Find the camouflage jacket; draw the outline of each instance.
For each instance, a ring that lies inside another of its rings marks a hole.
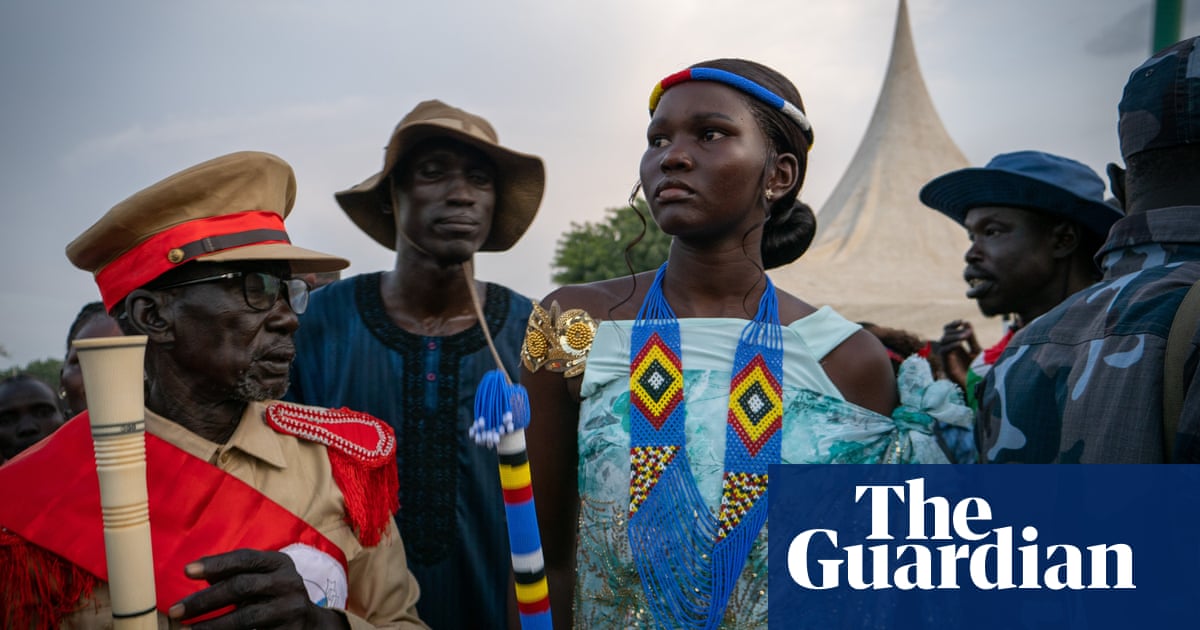
[[[1102,281],[1074,295],[1018,332],[985,379],[978,416],[977,435],[982,461],[1036,463],[1150,463],[1163,461],[1162,414],[1164,356],[1168,334],[1177,308],[1193,283],[1200,278],[1200,207],[1191,206],[1161,209],[1125,217],[1115,224],[1097,256],[1106,272]],[[1184,382],[1187,388],[1175,446],[1175,461],[1200,463],[1200,388],[1196,369],[1198,337],[1192,339]]]

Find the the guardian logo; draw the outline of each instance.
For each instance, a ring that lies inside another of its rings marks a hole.
[[[988,500],[972,496],[952,504],[946,497],[925,495],[925,478],[915,478],[896,485],[854,485],[853,504],[870,511],[870,531],[865,540],[880,543],[840,545],[837,529],[806,529],[793,537],[787,547],[787,570],[794,583],[807,590],[826,590],[846,586],[855,590],[937,590],[970,587],[985,590],[1027,589],[1076,590],[1134,589],[1134,552],[1131,545],[1118,542],[1079,546],[1041,541],[1034,523],[990,527],[993,516]],[[893,510],[907,510],[907,531],[894,531],[889,523],[903,522]]]

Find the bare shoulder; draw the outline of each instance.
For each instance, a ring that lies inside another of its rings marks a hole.
[[[639,274],[590,283],[564,286],[553,291],[544,297],[540,304],[547,309],[556,302],[562,310],[582,309],[597,320],[633,319],[653,278],[653,271]]]
[[[860,329],[831,351],[821,362],[825,372],[848,400],[884,415],[889,415],[898,403],[895,376],[891,363],[880,341],[866,330]]]
[[[860,328],[821,359],[821,366],[846,399],[851,402],[888,416],[898,403],[894,372],[886,351],[877,337]],[[817,308],[795,296],[783,291],[777,291],[781,324],[789,325],[816,312]]]
[[[816,312],[818,310],[808,303],[793,295],[785,291],[778,290],[776,291],[779,308],[780,321],[782,325],[787,326],[795,322]]]

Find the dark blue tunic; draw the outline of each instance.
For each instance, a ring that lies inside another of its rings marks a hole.
[[[505,517],[495,452],[476,445],[467,433],[472,420],[475,388],[484,373],[495,367],[480,326],[446,337],[423,337],[397,328],[385,311],[380,290],[381,272],[343,279],[314,292],[296,336],[297,353],[288,398],[305,404],[348,408],[369,413],[389,423],[396,430],[401,509],[395,518],[404,540],[409,566],[422,588],[418,609],[422,619],[434,629],[504,627],[510,562]],[[508,373],[517,378],[520,350],[532,301],[504,287],[488,283],[483,312]]]

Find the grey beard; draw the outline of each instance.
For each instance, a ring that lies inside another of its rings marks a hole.
[[[247,403],[278,399],[284,395],[290,384],[290,380],[279,387],[267,387],[250,378],[249,369],[239,374],[235,387],[234,396],[236,400]]]

